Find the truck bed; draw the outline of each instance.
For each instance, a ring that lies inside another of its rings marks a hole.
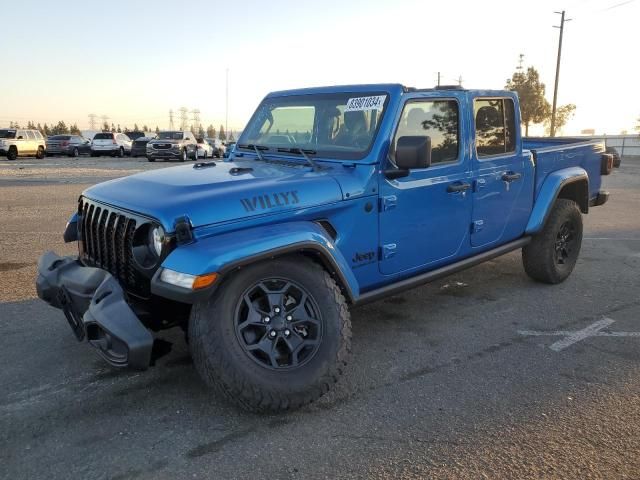
[[[605,150],[604,142],[571,137],[528,137],[523,139],[523,149],[531,151],[533,155],[536,167],[534,192],[536,198],[543,182],[550,173],[565,168],[580,166],[586,171],[589,177],[589,198],[593,199],[597,196],[601,186],[601,174],[602,154]]]

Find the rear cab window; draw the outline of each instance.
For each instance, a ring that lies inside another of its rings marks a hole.
[[[476,98],[474,101],[474,117],[476,144],[476,150],[478,158],[514,153],[516,149],[516,135],[515,114],[514,101],[510,98]]]

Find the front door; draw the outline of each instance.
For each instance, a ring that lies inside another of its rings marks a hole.
[[[379,256],[381,273],[387,275],[435,266],[440,262],[450,261],[468,249],[470,220],[472,207],[470,162],[467,145],[461,138],[461,116],[466,100],[465,96],[453,93],[451,98],[430,97],[428,93],[416,93],[414,97],[407,100],[403,108],[394,137],[391,141],[389,158],[393,163],[397,139],[403,136],[430,136],[432,148],[432,165],[428,168],[412,170],[407,177],[392,179],[381,176],[379,225],[381,242]]]
[[[474,110],[475,142],[473,207],[471,243],[472,247],[487,247],[512,240],[522,235],[527,223],[533,199],[533,165],[529,155],[523,155],[516,129],[516,114],[513,100],[509,98],[474,98]]]

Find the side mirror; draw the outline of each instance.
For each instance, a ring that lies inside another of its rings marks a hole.
[[[396,147],[395,158],[395,162],[399,169],[409,170],[414,169],[428,168],[431,164],[431,138],[428,136],[403,136],[398,139]]]
[[[390,179],[405,177],[409,175],[410,170],[417,169],[428,168],[431,164],[431,138],[428,136],[403,136],[398,139],[395,154],[395,163],[397,167],[385,170],[384,175]]]

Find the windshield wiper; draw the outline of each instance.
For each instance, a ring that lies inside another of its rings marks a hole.
[[[238,144],[237,147],[252,150],[255,152],[258,157],[259,160],[265,162],[267,161],[263,155],[262,154],[261,150],[268,150],[268,147],[255,144]]]
[[[307,162],[311,167],[313,171],[317,171],[321,170],[320,165],[315,162],[308,154],[315,154],[317,151],[309,149],[305,150],[297,145],[293,145],[295,146],[291,148],[278,148],[278,151],[281,152],[298,153],[302,155]]]

